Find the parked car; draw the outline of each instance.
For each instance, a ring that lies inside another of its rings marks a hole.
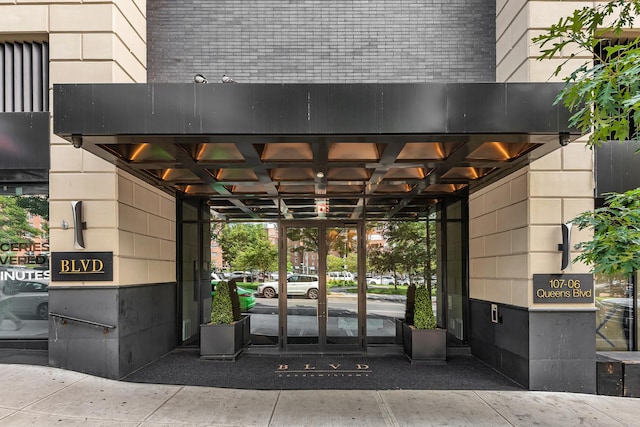
[[[287,277],[287,295],[304,295],[311,299],[318,299],[319,279],[317,275],[297,274],[293,274]],[[278,281],[270,281],[268,282],[260,283],[257,290],[259,296],[263,296],[267,298],[272,298],[278,295]]]
[[[369,278],[367,278],[367,284],[372,285],[391,285],[395,283],[395,280],[393,276],[383,275],[385,276],[376,276]]]
[[[245,281],[249,282],[253,281],[253,278],[251,272],[247,271],[236,271],[232,272],[228,275],[227,280],[235,280],[239,282]]]
[[[214,285],[215,285],[221,281],[224,280],[221,276],[216,273],[211,273],[211,284]]]
[[[351,281],[355,281],[355,277],[351,272],[345,271],[338,271],[334,272],[329,272],[328,275],[330,279],[335,280]]]
[[[3,290],[4,294],[3,298],[9,298],[9,310],[15,315],[19,317],[33,317],[44,320],[48,319],[48,283],[37,281],[14,281],[10,285],[5,285]]]
[[[255,306],[256,302],[255,296],[252,291],[243,288],[237,285],[237,291],[239,298],[240,306],[240,310],[244,312],[249,310]],[[213,297],[215,294],[215,286],[217,282],[214,284],[212,279],[212,287],[211,296]]]

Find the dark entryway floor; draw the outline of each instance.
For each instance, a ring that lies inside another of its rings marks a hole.
[[[244,354],[235,361],[200,360],[198,349],[177,349],[126,377],[124,381],[132,382],[265,390],[306,390],[315,389],[372,390],[523,390],[521,386],[471,356],[450,356],[445,364],[413,364],[403,355],[366,356],[348,355],[266,355]],[[13,349],[0,349],[0,363],[48,366],[47,350]]]
[[[170,384],[264,390],[316,389],[369,390],[394,390],[405,389],[428,390],[523,390],[521,386],[471,356],[457,356],[449,357],[446,364],[413,364],[403,355],[368,356],[346,355],[262,355],[246,354],[234,361],[216,361],[200,359],[198,350],[178,349],[123,379],[132,382]]]

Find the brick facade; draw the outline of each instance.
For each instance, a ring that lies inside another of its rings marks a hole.
[[[154,0],[147,3],[148,33],[148,82],[190,82],[196,73],[204,73],[213,83],[224,73],[243,83],[300,83],[433,82],[480,82],[495,81],[496,57],[495,30],[495,2],[483,0],[390,0],[374,1],[356,0],[342,1],[314,0],[300,1],[278,0],[182,0]]]

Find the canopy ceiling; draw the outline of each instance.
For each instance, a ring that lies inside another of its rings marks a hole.
[[[578,137],[578,132],[567,127],[569,114],[563,107],[552,105],[562,84],[521,83],[429,84],[125,84],[55,85],[54,90],[54,133],[172,194],[207,198],[214,214],[225,220],[329,219],[354,219],[417,218],[424,215],[429,205],[444,197],[460,197],[499,178],[560,147],[559,141]]]

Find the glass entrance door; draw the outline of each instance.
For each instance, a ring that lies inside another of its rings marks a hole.
[[[360,314],[364,312],[364,266],[364,257],[361,224],[321,223],[292,223],[281,227],[281,250],[286,255],[280,257],[279,302],[283,337],[282,342],[285,351],[358,351],[364,348],[364,320]]]

